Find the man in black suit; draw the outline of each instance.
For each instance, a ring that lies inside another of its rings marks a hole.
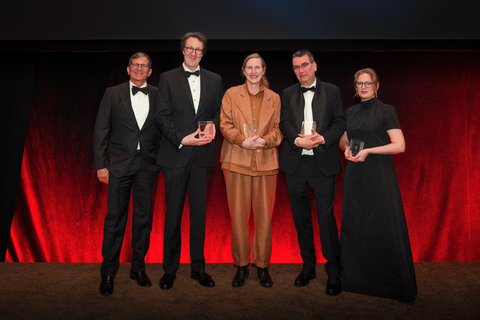
[[[328,274],[326,293],[330,295],[335,295],[341,292],[340,274],[341,270],[338,231],[333,211],[335,175],[341,173],[341,165],[339,159],[337,141],[342,135],[345,130],[345,121],[340,93],[338,87],[328,83],[321,82],[315,75],[317,68],[313,55],[305,50],[294,53],[292,62],[294,71],[299,83],[284,89],[282,101],[280,129],[285,138],[280,159],[280,169],[285,172],[287,186],[303,264],[303,269],[295,281],[295,286],[305,286],[316,277],[315,267],[316,263],[313,234],[311,207],[311,200],[308,196],[308,184],[312,189],[317,211],[322,253],[326,260],[325,269]],[[307,124],[305,134],[301,134],[302,123]],[[308,127],[314,120],[316,124],[316,131]]]
[[[153,205],[155,197],[157,178],[160,167],[156,164],[158,151],[158,138],[159,134],[155,121],[156,102],[158,90],[145,82],[152,72],[150,56],[138,51],[130,59],[127,71],[131,81],[107,89],[101,102],[95,125],[93,142],[95,167],[99,181],[108,184],[108,212],[105,218],[102,251],[103,261],[101,267],[102,280],[99,291],[104,297],[114,292],[114,277],[119,266],[119,258],[126,225],[131,191],[133,190],[132,245],[133,250],[130,274],[130,278],[137,281],[138,286],[151,287],[151,282],[145,272],[145,257],[148,251],[152,226]]]
[[[162,289],[168,289],[173,286],[180,260],[181,238],[181,220],[187,189],[189,196],[190,218],[190,243],[191,277],[202,285],[208,287],[213,287],[216,283],[205,271],[204,247],[207,192],[208,186],[215,160],[215,146],[213,139],[218,128],[221,103],[223,93],[221,77],[198,66],[206,49],[206,37],[198,32],[189,32],[181,39],[181,48],[184,58],[183,65],[160,76],[158,102],[156,120],[164,138],[160,143],[160,149],[157,163],[162,166],[165,179],[165,190],[166,210],[164,234],[163,265],[165,273],[162,277],[159,284]],[[198,121],[213,121],[211,127],[213,135],[199,137]]]

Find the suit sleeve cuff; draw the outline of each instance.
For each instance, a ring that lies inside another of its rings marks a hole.
[[[239,132],[238,132],[234,139],[233,138],[233,143],[239,145],[241,148],[242,146],[242,144],[245,139],[244,135]]]

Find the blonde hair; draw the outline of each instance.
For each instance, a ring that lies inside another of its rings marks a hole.
[[[255,58],[259,58],[261,60],[262,66],[264,70],[264,74],[261,79],[260,84],[267,88],[269,87],[269,83],[265,75],[266,73],[266,67],[265,62],[261,56],[257,53],[253,53],[248,56],[245,59],[241,68],[242,78],[246,78],[245,77],[243,73],[245,69],[246,63],[250,60]]]

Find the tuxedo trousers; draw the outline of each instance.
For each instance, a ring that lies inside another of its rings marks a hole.
[[[127,222],[128,212],[131,193],[133,201],[132,224],[132,241],[131,246],[133,250],[132,254],[131,265],[132,270],[136,272],[145,271],[145,257],[148,251],[150,242],[150,236],[152,229],[153,206],[155,199],[157,180],[157,174],[153,175],[148,172],[141,154],[138,151],[125,175],[121,177],[116,177],[110,174],[108,184],[108,212],[105,218],[104,227],[102,251],[103,260],[101,267],[101,276],[114,276],[119,266],[119,259]]]
[[[251,246],[249,228],[249,218],[252,209],[255,225],[253,239],[252,263],[261,268],[265,268],[269,266],[272,249],[271,224],[271,219],[274,207],[276,187],[276,175],[256,176],[245,175],[225,169],[224,172],[228,202],[232,223],[232,255],[234,260],[234,264],[238,266],[247,266],[250,262]]]
[[[300,251],[304,267],[315,267],[316,263],[316,257],[314,245],[314,237],[311,208],[311,200],[309,196],[309,187],[311,188],[315,202],[317,213],[322,253],[327,262],[325,264],[326,272],[340,274],[341,270],[340,257],[340,249],[337,225],[334,214],[335,186],[335,176],[326,176],[322,173],[313,156],[302,156],[294,175],[285,174],[293,218],[295,224]]]
[[[179,267],[180,263],[181,241],[181,223],[186,195],[188,190],[188,198],[190,213],[190,251],[191,271],[195,272],[204,271],[205,267],[204,246],[205,239],[206,209],[208,188],[212,173],[212,167],[199,167],[194,151],[190,160],[187,166],[179,168],[171,168],[163,167],[163,172],[165,180],[165,196],[166,208],[164,234],[163,263],[163,268],[166,273],[174,273]]]

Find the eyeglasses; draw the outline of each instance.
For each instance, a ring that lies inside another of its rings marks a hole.
[[[362,88],[363,84],[365,87],[366,88],[371,88],[373,84],[373,82],[356,82],[355,84],[357,88]]]
[[[131,66],[134,68],[136,68],[149,69],[149,65],[136,63],[132,63]]]
[[[304,69],[313,62],[306,62],[301,65],[299,66],[294,66],[293,65],[292,70],[295,72],[301,69]]]
[[[204,51],[203,50],[198,48],[194,49],[193,47],[185,47],[186,52],[189,53],[195,52],[195,54],[199,55],[203,54]]]

